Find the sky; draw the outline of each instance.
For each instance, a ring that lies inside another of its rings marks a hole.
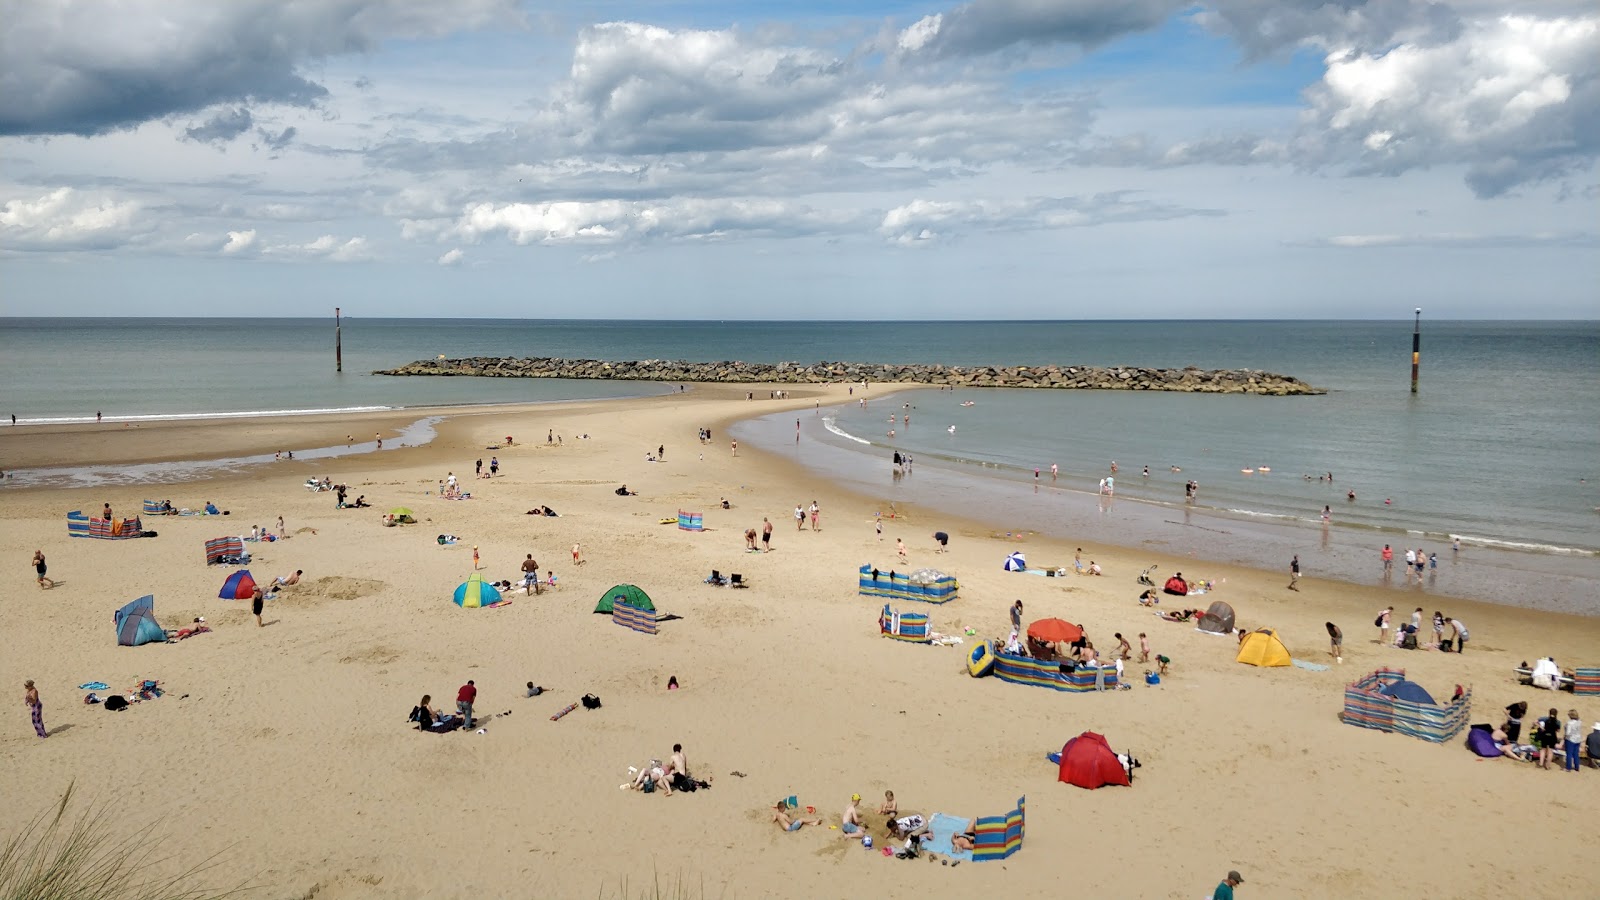
[[[1022,0],[843,2],[409,0],[0,0],[0,315],[296,316],[325,314],[542,318],[778,319],[1406,318],[1417,305],[1440,318],[1600,318],[1600,7],[1591,0]]]

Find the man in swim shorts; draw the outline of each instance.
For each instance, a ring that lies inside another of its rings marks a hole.
[[[538,587],[538,564],[529,553],[521,565],[525,595],[533,593]]]
[[[788,832],[797,832],[805,825],[818,826],[822,824],[822,819],[803,819],[799,818],[791,819],[787,813],[787,806],[783,801],[779,801],[774,808],[773,821],[777,824],[781,831]]]
[[[842,821],[841,828],[842,836],[859,840],[865,833],[857,806],[861,799],[859,793],[852,793],[850,801],[841,816]]]

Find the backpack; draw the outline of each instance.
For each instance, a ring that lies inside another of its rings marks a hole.
[[[1380,628],[1384,627],[1383,615],[1379,614],[1374,621],[1374,627],[1378,627]]]
[[[582,705],[587,709],[591,710],[601,708],[602,704],[599,698],[593,694],[585,694],[581,700]]]

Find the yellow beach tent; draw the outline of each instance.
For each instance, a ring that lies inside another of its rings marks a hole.
[[[1236,660],[1237,662],[1264,667],[1291,666],[1291,656],[1274,629],[1260,629],[1247,635],[1242,642]]]

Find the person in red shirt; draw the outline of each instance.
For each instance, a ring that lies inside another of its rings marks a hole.
[[[470,680],[458,690],[457,705],[458,711],[463,720],[464,727],[470,730],[473,726],[473,706],[477,692],[474,680]]]

